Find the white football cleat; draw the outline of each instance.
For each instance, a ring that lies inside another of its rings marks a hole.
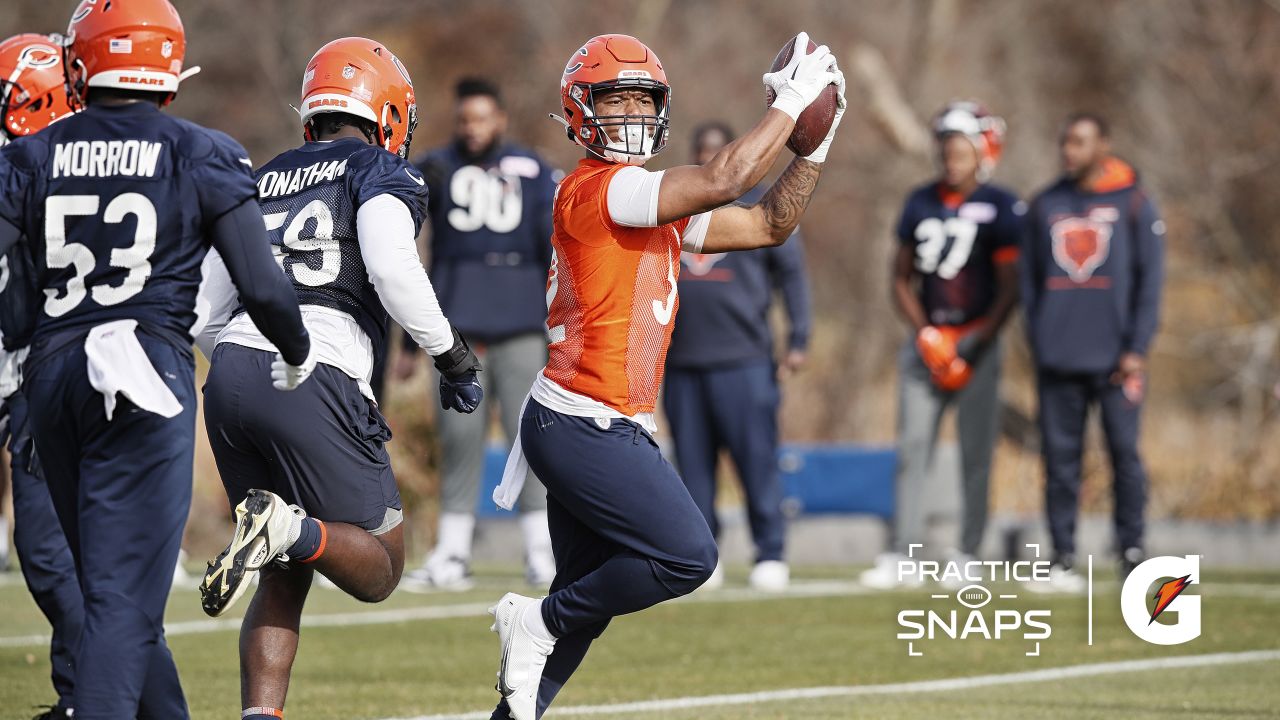
[[[543,589],[548,589],[556,576],[556,567],[554,557],[550,549],[530,551],[526,557],[525,576],[526,582],[532,587]]]
[[[922,586],[924,581],[918,572],[900,577],[899,572],[899,564],[909,562],[907,557],[897,553],[886,553],[877,556],[874,567],[862,572],[859,577],[859,582],[863,585],[872,589],[887,590],[899,588],[917,588]]]
[[[1054,562],[1049,571],[1049,577],[1047,581],[1038,581],[1034,580],[1023,583],[1024,588],[1029,592],[1044,594],[1083,594],[1087,588],[1087,579],[1073,569]]]
[[[709,577],[697,590],[718,590],[724,587],[725,581],[725,574],[723,564],[718,560],[716,565],[712,573]]]
[[[272,561],[288,562],[286,551],[297,539],[301,531],[301,519],[306,515],[302,509],[288,504],[277,495],[267,490],[249,490],[247,497],[236,508],[236,529],[231,541],[215,560],[209,563],[200,587],[202,607],[207,614],[214,617],[220,616],[240,598],[263,566]]]
[[[494,624],[489,628],[500,636],[501,658],[496,688],[506,701],[513,720],[536,720],[537,701],[540,682],[547,658],[554,649],[555,641],[536,637],[525,624],[524,615],[529,610],[538,611],[540,600],[508,592],[489,611],[494,617]]]
[[[197,585],[194,579],[185,568],[185,564],[188,559],[188,555],[185,550],[180,549],[175,566],[174,575],[171,582],[172,589],[187,589]]]
[[[948,557],[948,564],[952,565],[960,571],[961,577],[950,576],[946,576],[937,583],[943,588],[950,591],[955,592],[973,583],[966,579],[963,575],[966,569],[966,563],[972,562],[976,559],[968,554],[960,552],[953,552]]]
[[[475,585],[467,559],[455,556],[433,553],[424,563],[422,567],[404,574],[399,587],[411,592],[428,592],[439,591],[460,592],[472,589]]]
[[[757,562],[750,574],[748,580],[750,587],[756,590],[766,592],[783,592],[789,587],[789,566],[784,561],[773,560]]]

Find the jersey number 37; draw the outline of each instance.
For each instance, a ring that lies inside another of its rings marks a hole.
[[[917,241],[915,266],[923,274],[935,274],[946,281],[955,278],[969,260],[979,227],[972,220],[954,217],[943,220],[938,218],[928,218],[917,224],[914,235]]]

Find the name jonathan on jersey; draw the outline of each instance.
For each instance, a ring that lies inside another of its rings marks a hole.
[[[94,140],[60,143],[55,146],[53,162],[53,177],[106,177],[121,176],[154,177],[163,143],[134,140]]]
[[[294,194],[316,183],[331,181],[344,175],[348,159],[321,162],[287,171],[269,171],[262,174],[257,180],[260,195],[262,199]]]

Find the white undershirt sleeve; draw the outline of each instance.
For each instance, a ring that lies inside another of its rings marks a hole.
[[[711,221],[711,217],[714,211],[707,211],[691,217],[682,238],[682,249],[687,252],[696,253],[701,253],[703,246]]]
[[[658,204],[659,190],[664,171],[652,172],[637,166],[627,166],[615,172],[609,181],[607,192],[607,204],[610,218],[614,223],[626,227],[657,227]]]
[[[381,194],[362,204],[357,212],[357,231],[363,260],[371,282],[388,313],[429,355],[436,356],[449,350],[453,344],[451,326],[441,310],[432,285],[418,255],[415,226],[408,207],[400,200],[388,194]]]
[[[211,357],[218,335],[231,319],[232,313],[239,303],[238,292],[217,249],[211,248],[202,263],[202,281],[198,292],[195,309],[197,320],[191,331],[194,338],[196,346],[207,359]]]

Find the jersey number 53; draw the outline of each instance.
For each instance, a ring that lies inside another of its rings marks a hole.
[[[117,285],[102,283],[87,285],[87,278],[97,267],[98,260],[87,245],[67,241],[67,220],[73,217],[98,215],[102,199],[96,195],[53,195],[46,198],[45,211],[45,226],[46,264],[49,270],[71,268],[73,275],[67,280],[64,292],[46,287],[45,313],[50,317],[60,317],[77,307],[88,296],[99,305],[108,306],[119,304],[140,293],[153,270],[149,260],[156,246],[157,215],[154,204],[143,194],[128,192],[114,197],[102,211],[102,223],[119,225],[129,214],[137,218],[133,241],[128,247],[110,249],[108,260],[110,267],[126,270],[126,277]]]

